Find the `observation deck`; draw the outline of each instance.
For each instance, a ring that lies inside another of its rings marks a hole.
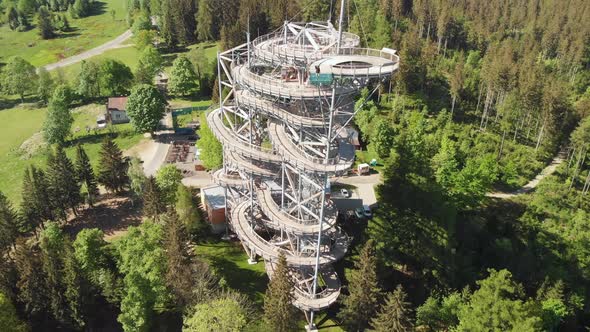
[[[337,30],[328,22],[295,23],[286,21],[283,28],[218,55],[218,84],[220,107],[207,114],[207,121],[215,136],[223,145],[224,167],[213,174],[213,181],[226,189],[228,196],[227,207],[228,219],[249,256],[249,263],[255,263],[257,255],[264,259],[267,272],[272,279],[279,255],[285,255],[295,287],[294,305],[310,314],[309,322],[313,322],[313,313],[326,308],[337,301],[341,287],[340,280],[331,265],[346,254],[350,238],[338,228],[338,213],[329,196],[329,176],[345,174],[353,164],[356,152],[347,135],[340,133],[355,115],[354,98],[362,88],[369,86],[375,89],[399,69],[399,58],[393,50],[385,48],[380,50],[359,47],[361,38],[353,34]]]

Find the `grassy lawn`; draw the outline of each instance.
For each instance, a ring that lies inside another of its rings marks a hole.
[[[131,47],[112,49],[85,61],[98,61],[110,58],[120,61],[130,67],[132,71],[135,71],[138,63],[140,52],[135,47],[131,46]],[[76,86],[79,73],[80,73],[81,63],[79,62],[69,66],[55,70],[54,72],[56,72],[73,85]]]
[[[125,1],[117,0],[101,0],[95,2],[95,15],[79,19],[72,19],[66,14],[72,28],[71,32],[61,34],[52,40],[41,40],[36,27],[24,32],[13,31],[6,25],[0,27],[0,58],[6,58],[17,55],[22,57],[36,66],[40,66],[58,61],[62,59],[82,52],[109,41],[124,32],[128,28],[125,19]],[[111,10],[115,10],[115,22],[110,14]],[[31,24],[36,24],[35,20],[31,19]]]
[[[33,106],[21,106],[0,111],[0,123],[8,124],[0,133],[0,189],[13,203],[18,204],[21,198],[20,192],[24,171],[30,165],[44,166],[47,153],[47,149],[42,147],[29,155],[20,148],[24,141],[30,142],[29,147],[37,147],[43,142],[39,139],[32,139],[41,129],[45,116],[46,108],[37,108]],[[65,148],[69,158],[74,158],[75,152],[74,143],[82,143],[91,161],[92,166],[97,167],[101,141],[107,133],[111,132],[117,135],[115,140],[121,149],[127,149],[136,144],[142,139],[142,135],[134,132],[130,124],[118,125],[96,133],[91,130],[88,134],[85,129],[86,125],[93,126],[96,120],[96,116],[102,109],[103,105],[93,104],[73,110],[74,122],[72,129],[81,128],[79,132],[74,133],[70,145]]]
[[[248,295],[253,302],[258,306],[262,306],[263,302],[263,297],[266,290],[268,279],[265,270],[263,261],[253,265],[248,264],[247,260],[248,258],[239,242],[212,242],[208,243],[202,243],[197,246],[196,252],[197,256],[202,257],[209,261],[219,274],[225,281],[229,287],[240,291]]]

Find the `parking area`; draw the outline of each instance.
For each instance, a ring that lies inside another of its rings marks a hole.
[[[370,217],[371,213],[368,211],[364,211],[375,207],[377,203],[377,199],[375,194],[374,187],[381,182],[380,174],[371,174],[371,175],[335,177],[331,179],[331,198],[338,209],[346,218],[355,218],[360,219]]]

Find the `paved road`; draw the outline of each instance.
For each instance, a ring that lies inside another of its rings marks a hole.
[[[497,192],[489,193],[485,196],[497,198],[505,199],[528,193],[535,189],[538,184],[546,177],[554,173],[560,164],[565,160],[565,156],[564,152],[560,152],[552,161],[549,165],[542,170],[537,176],[528,183],[514,192],[507,193],[501,192]]]
[[[48,71],[54,70],[61,67],[65,67],[82,61],[103,53],[111,49],[127,47],[132,45],[121,45],[130,38],[131,38],[132,34],[131,30],[128,30],[114,39],[92,49],[76,55],[63,59],[58,62],[50,64],[43,66]]]

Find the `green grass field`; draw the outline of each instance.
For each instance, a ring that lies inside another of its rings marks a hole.
[[[24,32],[13,31],[6,25],[0,27],[0,58],[6,58],[17,55],[37,66],[45,65],[82,52],[102,44],[118,36],[128,28],[125,19],[125,1],[117,0],[101,0],[96,2],[95,15],[79,19],[68,19],[73,31],[62,34],[53,39],[45,40],[40,38],[36,27]],[[111,10],[115,10],[115,22],[110,14]],[[34,26],[36,23],[33,19],[31,22]]]
[[[45,116],[46,109],[24,106],[0,111],[0,123],[6,124],[0,132],[0,189],[14,204],[18,204],[21,197],[20,193],[24,171],[30,165],[34,165],[44,167],[47,152],[47,148],[41,148],[31,156],[26,156],[20,148],[23,142],[27,141],[35,134],[40,132]],[[80,128],[79,132],[73,134],[72,142],[80,142],[84,147],[93,165],[96,169],[101,142],[108,130],[106,129],[101,132],[86,132],[85,125],[95,126],[96,116],[102,109],[103,105],[93,104],[77,109],[73,112],[74,122],[72,129]],[[130,124],[113,126],[110,130],[118,136],[115,140],[121,149],[126,150],[141,141],[142,135],[134,132]],[[70,158],[74,158],[75,149],[72,144],[65,149]],[[31,141],[31,146],[37,146],[40,140]]]

